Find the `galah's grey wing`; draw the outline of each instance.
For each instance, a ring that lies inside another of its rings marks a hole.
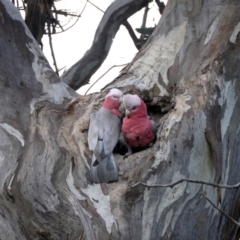
[[[90,150],[93,151],[96,147],[98,139],[98,129],[99,131],[98,126],[99,126],[96,118],[96,113],[92,113],[90,117],[90,121],[88,133],[88,145]]]
[[[88,139],[89,149],[93,151],[93,157],[90,172],[90,181],[93,183],[116,181],[118,180],[118,171],[112,152],[119,138],[120,132],[120,123],[121,125],[120,119],[109,110],[104,108],[100,108],[100,110],[96,113],[91,115],[88,135]]]
[[[114,159],[113,154],[110,154],[110,155],[103,159],[101,163],[98,166],[97,171],[99,179],[102,182],[108,183],[109,182],[117,181],[118,179],[118,171],[117,166]]]
[[[120,118],[115,115],[114,116],[111,112],[106,118],[104,123],[103,140],[104,152],[106,156],[111,154],[118,141],[120,135],[121,123]]]
[[[104,151],[103,148],[103,129],[102,125],[103,118],[101,117],[101,113],[99,110],[98,112],[91,114],[89,127],[88,136],[88,141],[89,149],[93,151],[93,153],[99,162],[105,157]]]

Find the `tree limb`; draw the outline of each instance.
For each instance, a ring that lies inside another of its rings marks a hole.
[[[128,21],[125,21],[123,24],[126,28],[135,45],[138,50],[140,49],[139,39],[137,37],[133,29]]]
[[[102,19],[96,32],[92,46],[85,54],[82,59],[81,59],[62,75],[62,81],[63,81],[75,90],[88,83],[91,77],[101,65],[107,56],[109,51],[112,44],[112,41],[116,34],[121,24],[122,24],[132,15],[138,11],[145,6],[148,2],[148,0],[115,0],[106,11]]]
[[[139,51],[140,47],[139,40],[136,35],[133,29],[128,21],[127,20],[121,25],[124,25],[126,28],[136,47]],[[104,13],[104,11],[90,1],[89,0],[86,2],[88,2],[103,13]]]
[[[187,179],[184,178],[169,184],[148,184],[141,182],[139,182],[131,186],[133,188],[139,185],[142,185],[146,187],[171,187],[171,188],[178,184],[182,183],[183,182],[189,182],[199,184],[203,184],[219,188],[223,188],[232,189],[239,188],[240,186],[240,182],[234,185],[225,185],[213,183],[208,182],[199,180]]]

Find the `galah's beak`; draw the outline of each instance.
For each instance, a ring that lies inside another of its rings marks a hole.
[[[129,116],[131,112],[127,109],[125,111],[125,115],[128,116]]]
[[[123,100],[123,96],[122,95],[119,99],[119,103],[120,101],[122,104]]]

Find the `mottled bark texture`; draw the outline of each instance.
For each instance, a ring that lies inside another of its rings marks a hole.
[[[107,56],[111,46],[114,38],[119,28],[128,18],[141,9],[146,6],[149,0],[115,0],[109,7],[104,14],[102,19],[97,30],[91,47],[80,60],[76,63],[63,74],[61,78],[64,82],[75,90],[88,83],[91,77],[97,70],[100,67]]]
[[[239,230],[202,197],[202,193],[221,208],[224,212],[238,220],[240,204],[240,190],[218,189],[208,186],[183,182],[171,188],[146,188],[142,186],[130,187],[140,181],[150,184],[170,183],[181,178],[188,178],[224,184],[232,184],[240,182],[239,167],[239,146],[240,138],[239,127],[240,105],[239,101],[240,87],[240,41],[239,37],[240,25],[240,2],[232,0],[170,0],[155,31],[146,44],[133,61],[109,87],[117,87],[126,92],[138,92],[148,104],[150,114],[159,125],[157,142],[150,148],[134,154],[125,159],[116,152],[115,156],[120,174],[118,183],[90,185],[89,178],[89,166],[91,162],[91,153],[88,149],[86,139],[90,113],[97,110],[106,91],[98,95],[80,97],[58,79],[49,66],[41,51],[13,5],[7,0],[1,0],[0,5],[0,84],[1,91],[0,136],[0,240],[43,239],[102,239],[142,240],[169,239],[239,239]]]

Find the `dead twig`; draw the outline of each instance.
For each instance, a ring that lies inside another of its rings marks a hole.
[[[203,194],[201,194],[214,208],[221,212],[224,216],[235,224],[239,227],[240,227],[240,223],[238,222],[234,219],[228,215],[214,204],[214,203]]]
[[[183,178],[175,182],[167,184],[148,184],[141,182],[139,182],[131,186],[133,188],[139,185],[142,185],[146,187],[171,187],[171,188],[178,184],[179,184],[183,182],[188,182],[192,183],[201,184],[207,185],[219,188],[233,189],[238,188],[240,187],[240,182],[234,185],[227,185],[212,183],[204,181],[199,180],[187,179]]]
[[[135,183],[137,184],[132,185],[132,189],[133,188],[139,185],[142,185],[146,187],[174,187],[174,186],[183,182],[189,182],[199,184],[203,184],[219,188],[235,189],[240,187],[240,182],[234,185],[225,185],[212,183],[198,180],[186,179],[181,179],[177,181],[169,184],[155,184],[151,185],[141,182]],[[201,194],[214,208],[221,212],[224,216],[235,224],[240,227],[240,223],[228,215],[222,210],[219,208],[209,199],[203,194]]]
[[[74,14],[66,12],[67,11],[57,10],[52,10],[53,13],[65,16],[65,17],[70,16],[75,17],[79,17],[79,15]]]
[[[110,68],[101,76],[91,85],[85,93],[84,95],[86,95],[93,86],[104,76],[113,68],[115,67],[119,67],[126,66],[128,63],[124,64],[118,65],[114,65]]]
[[[90,1],[88,0],[86,1],[88,2],[92,5],[99,10],[104,13],[104,11]]]
[[[76,24],[83,13],[86,7],[87,3],[87,1],[86,1],[84,6],[81,12],[82,13],[78,13],[80,14],[73,16],[76,17],[76,21],[69,27],[65,29],[63,29],[63,28],[59,23],[60,28],[61,26],[62,31],[61,32],[57,32],[53,34],[58,34],[64,32],[65,32],[70,29]],[[74,15],[70,13],[71,14],[67,13],[67,15],[72,16]]]

